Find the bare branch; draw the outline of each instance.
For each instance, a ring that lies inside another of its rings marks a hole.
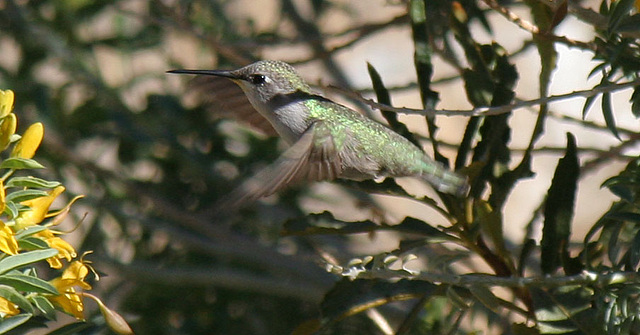
[[[484,116],[504,114],[512,111],[518,109],[536,106],[578,97],[586,98],[600,94],[614,91],[640,85],[640,79],[636,79],[632,81],[621,83],[613,83],[597,86],[591,89],[574,91],[573,92],[511,103],[511,104],[493,107],[481,107],[468,110],[423,109],[417,109],[401,107],[395,107],[378,103],[370,99],[366,99],[359,94],[355,92],[336,87],[331,85],[322,87],[324,90],[346,96],[360,101],[372,108],[387,111],[404,114],[415,115],[433,115],[456,116]]]
[[[355,277],[361,279],[403,279],[418,280],[458,286],[513,287],[546,287],[546,288],[570,285],[592,285],[601,287],[610,285],[623,283],[628,284],[635,283],[640,284],[640,273],[632,272],[599,273],[591,271],[584,271],[579,274],[570,276],[528,277],[502,277],[485,274],[479,274],[459,275],[428,272],[417,272],[405,270],[377,269],[359,271]]]

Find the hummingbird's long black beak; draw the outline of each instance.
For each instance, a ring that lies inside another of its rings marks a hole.
[[[167,73],[182,74],[208,75],[210,75],[229,78],[232,79],[241,79],[231,71],[225,70],[193,70],[183,69],[179,69],[177,70],[173,70],[167,71]]]

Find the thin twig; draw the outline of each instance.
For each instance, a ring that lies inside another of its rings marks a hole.
[[[360,101],[375,109],[410,115],[433,115],[456,116],[484,116],[504,114],[512,111],[518,109],[536,106],[578,97],[586,98],[597,95],[640,85],[640,79],[636,79],[632,81],[621,83],[613,83],[604,85],[600,85],[590,89],[574,91],[573,92],[549,96],[530,100],[520,101],[505,105],[493,107],[481,107],[468,110],[457,110],[435,109],[430,108],[420,109],[401,107],[395,107],[378,103],[370,99],[366,99],[359,94],[355,92],[330,85],[321,87],[325,90],[346,96]]]
[[[567,45],[567,46],[580,48],[582,49],[596,51],[598,46],[595,43],[578,41],[569,38],[565,36],[561,36],[555,35],[550,32],[542,31],[535,25],[521,18],[507,8],[499,4],[494,0],[483,0],[484,3],[491,8],[505,17],[509,21],[515,24],[522,29],[525,30],[538,37]]]
[[[592,285],[601,287],[611,285],[624,283],[628,284],[633,283],[640,284],[640,273],[634,272],[625,272],[599,273],[591,271],[584,271],[579,274],[570,276],[526,277],[501,277],[492,275],[476,274],[459,275],[427,272],[417,272],[404,270],[380,269],[360,270],[355,277],[361,279],[401,279],[420,280],[457,286],[474,286],[499,287],[547,287],[545,288],[573,285]]]

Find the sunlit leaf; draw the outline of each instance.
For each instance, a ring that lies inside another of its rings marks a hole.
[[[45,293],[50,294],[57,295],[58,291],[52,285],[45,281],[37,277],[25,275],[18,273],[8,273],[0,276],[0,284],[8,285],[20,291],[29,292]]]
[[[39,178],[31,176],[25,177],[15,176],[10,178],[5,186],[6,188],[14,187],[37,188],[54,188],[61,185],[61,183],[56,181],[49,181]]]
[[[45,167],[33,159],[17,157],[13,157],[5,160],[0,164],[0,169],[41,169]]]
[[[3,274],[11,270],[43,260],[57,255],[59,250],[53,249],[47,249],[45,250],[37,250],[10,256],[3,258],[0,262],[0,274]]]

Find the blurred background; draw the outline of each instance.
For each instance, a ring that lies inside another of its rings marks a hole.
[[[241,180],[277,158],[284,147],[277,138],[269,137],[233,120],[216,118],[192,91],[191,76],[166,75],[170,69],[234,69],[260,59],[277,59],[291,63],[319,93],[328,84],[359,92],[368,98],[374,97],[366,62],[375,68],[390,91],[394,106],[422,108],[414,64],[414,44],[406,0],[233,0],[95,1],[89,0],[0,0],[0,89],[14,90],[20,131],[35,120],[45,124],[45,138],[36,158],[48,167],[48,177],[67,185],[67,199],[81,193],[87,197],[74,205],[74,219],[64,223],[68,230],[79,224],[78,229],[67,237],[78,250],[95,250],[90,258],[103,276],[94,291],[129,320],[137,334],[287,334],[307,320],[317,319],[323,295],[339,280],[322,265],[328,258],[342,264],[353,258],[395,249],[399,239],[396,232],[346,235],[280,236],[283,221],[329,209],[337,219],[395,223],[409,216],[442,226],[448,222],[425,204],[392,196],[372,196],[329,182],[295,187],[245,208],[229,222],[217,222],[206,213]],[[535,177],[519,181],[504,208],[505,235],[517,244],[525,237],[541,238],[535,215],[549,187],[557,161],[564,152],[567,130],[576,134],[582,163],[593,162],[581,175],[574,222],[574,238],[580,241],[593,221],[608,208],[615,197],[600,186],[604,180],[618,173],[638,149],[637,142],[616,150],[620,143],[607,129],[597,102],[582,122],[583,98],[552,103],[544,135],[537,144],[532,166]],[[485,5],[460,0],[471,17],[469,27],[477,43],[500,43],[519,72],[515,98],[526,100],[539,97],[540,58],[531,41],[531,35]],[[594,87],[602,78],[588,75],[595,65],[593,52],[558,44],[558,62],[548,94],[561,94]],[[459,74],[466,61],[435,51],[432,89],[439,93],[438,109],[471,109]],[[516,109],[509,120],[514,166],[528,145],[537,115],[532,109]],[[469,118],[437,116],[442,153],[452,162]],[[569,15],[554,31],[558,35],[581,41],[594,39],[594,26]],[[630,90],[612,94],[617,124],[632,133],[639,130],[637,121],[629,111]],[[455,44],[447,26],[451,3],[443,0],[436,15],[427,18],[436,33],[435,46]],[[400,115],[400,120],[423,139],[424,149],[431,153],[425,117]],[[427,184],[403,177],[398,181],[410,194],[433,195]],[[363,103],[329,91],[324,94],[383,121],[378,112],[365,108]],[[356,318],[343,326],[357,333],[376,333],[371,323]],[[516,2],[501,1],[524,19],[531,20],[529,8]],[[597,8],[599,1],[580,1],[580,8]]]

